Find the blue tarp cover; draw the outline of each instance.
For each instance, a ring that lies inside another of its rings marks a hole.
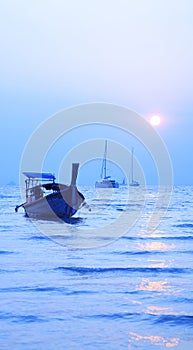
[[[34,178],[40,179],[55,180],[55,176],[51,173],[44,173],[28,172],[23,172],[23,173],[26,177],[36,179]]]

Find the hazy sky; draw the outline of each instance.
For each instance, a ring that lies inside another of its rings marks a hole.
[[[163,118],[158,130],[168,149],[173,163],[175,184],[193,184],[192,152],[193,148],[193,68],[193,0],[119,0],[77,1],[51,0],[0,0],[0,42],[1,52],[0,77],[1,101],[0,105],[1,131],[0,145],[1,149],[1,161],[0,184],[4,184],[12,180],[18,182],[20,159],[26,142],[36,127],[54,113],[64,108],[82,103],[101,101],[125,106],[137,112],[145,118],[157,112]]]

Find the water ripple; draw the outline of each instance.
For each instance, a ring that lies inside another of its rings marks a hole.
[[[134,273],[138,272],[143,273],[168,273],[177,274],[182,273],[180,274],[187,273],[192,273],[193,269],[189,268],[170,268],[166,267],[162,268],[158,267],[104,267],[78,267],[74,266],[70,267],[66,266],[66,267],[61,266],[53,269],[56,271],[69,272],[81,274],[98,274],[115,273],[113,274],[120,273],[126,273],[126,272],[130,273]]]

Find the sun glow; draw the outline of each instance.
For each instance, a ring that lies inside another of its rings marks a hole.
[[[161,121],[161,119],[159,115],[152,115],[150,118],[150,123],[152,126],[156,126],[160,125]]]

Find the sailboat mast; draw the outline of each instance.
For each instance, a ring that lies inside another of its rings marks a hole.
[[[107,152],[107,140],[105,140],[105,145],[104,160],[104,178],[106,178],[107,174],[106,164]]]
[[[134,181],[133,176],[133,157],[134,149],[132,146],[132,153],[131,166],[131,178],[133,184],[133,179]]]
[[[134,171],[134,163],[133,165],[134,157],[134,147],[132,147],[131,158],[131,181],[130,186],[135,186],[135,187],[140,185],[139,182],[134,180],[134,175],[133,177]]]
[[[107,160],[106,161],[107,155],[107,140],[105,140],[105,147],[103,159],[101,171],[101,179],[106,178],[107,174],[107,170],[106,166]],[[104,172],[104,177],[103,175]]]

